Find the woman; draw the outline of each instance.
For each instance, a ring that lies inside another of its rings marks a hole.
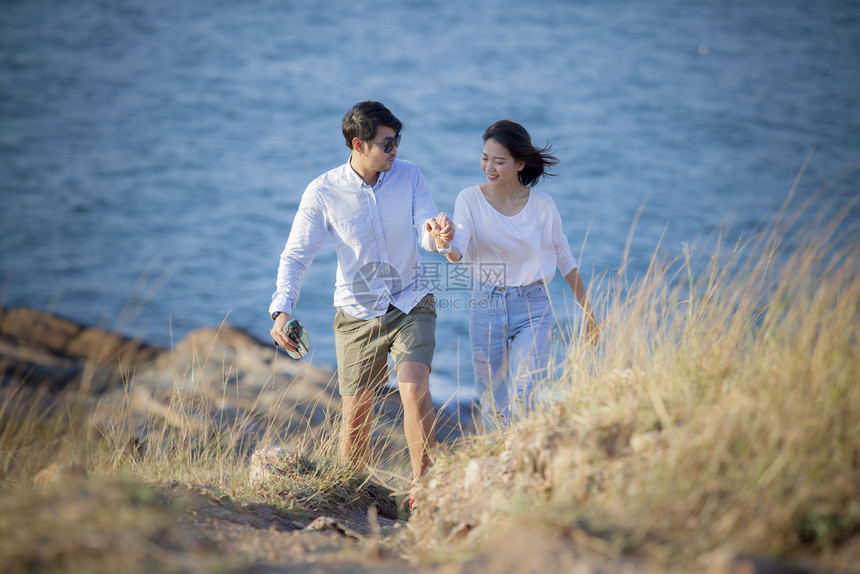
[[[596,344],[598,328],[573,256],[562,228],[560,215],[552,198],[534,187],[557,162],[550,149],[533,147],[529,133],[516,122],[504,120],[491,125],[485,132],[481,166],[487,178],[484,184],[463,189],[456,200],[453,226],[445,214],[428,221],[428,229],[433,233],[438,250],[452,262],[462,262],[469,266],[474,281],[470,311],[470,334],[475,382],[485,428],[489,430],[524,415],[531,406],[534,384],[546,374],[552,319],[547,287],[558,267],[584,310],[588,339]]]

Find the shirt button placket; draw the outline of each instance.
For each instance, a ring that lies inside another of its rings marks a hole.
[[[373,215],[372,216],[372,226],[382,260],[387,263],[391,261],[387,251],[387,247],[383,231],[381,227],[381,217],[379,211],[376,194],[371,187],[369,191],[370,197],[370,203]]]

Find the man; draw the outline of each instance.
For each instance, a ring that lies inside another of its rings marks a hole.
[[[425,225],[436,216],[436,208],[418,165],[396,158],[402,124],[382,103],[370,101],[357,104],[344,116],[342,128],[346,144],[351,150],[348,162],[316,178],[304,192],[279,265],[276,291],[269,310],[275,322],[270,332],[276,343],[291,351],[297,346],[282,332],[298,301],[302,278],[327,236],[333,237],[338,260],[334,305],[339,308],[334,322],[339,391],[342,396],[343,416],[339,453],[342,461],[360,464],[367,462],[375,389],[386,382],[388,353],[394,360],[404,412],[404,425],[414,479],[420,477],[429,465],[429,450],[433,445],[434,408],[429,389],[429,377],[435,344],[435,300],[418,253],[417,229],[423,249],[436,252],[436,244]]]

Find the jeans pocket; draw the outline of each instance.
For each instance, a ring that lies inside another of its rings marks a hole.
[[[548,301],[548,294],[545,285],[542,283],[538,283],[529,286],[524,289],[523,296],[527,301]]]

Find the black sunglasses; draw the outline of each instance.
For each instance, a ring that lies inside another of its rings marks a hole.
[[[396,148],[398,148],[401,140],[401,134],[398,134],[393,138],[388,139],[383,142],[377,142],[371,141],[367,142],[373,144],[380,145],[385,153],[390,153]]]

